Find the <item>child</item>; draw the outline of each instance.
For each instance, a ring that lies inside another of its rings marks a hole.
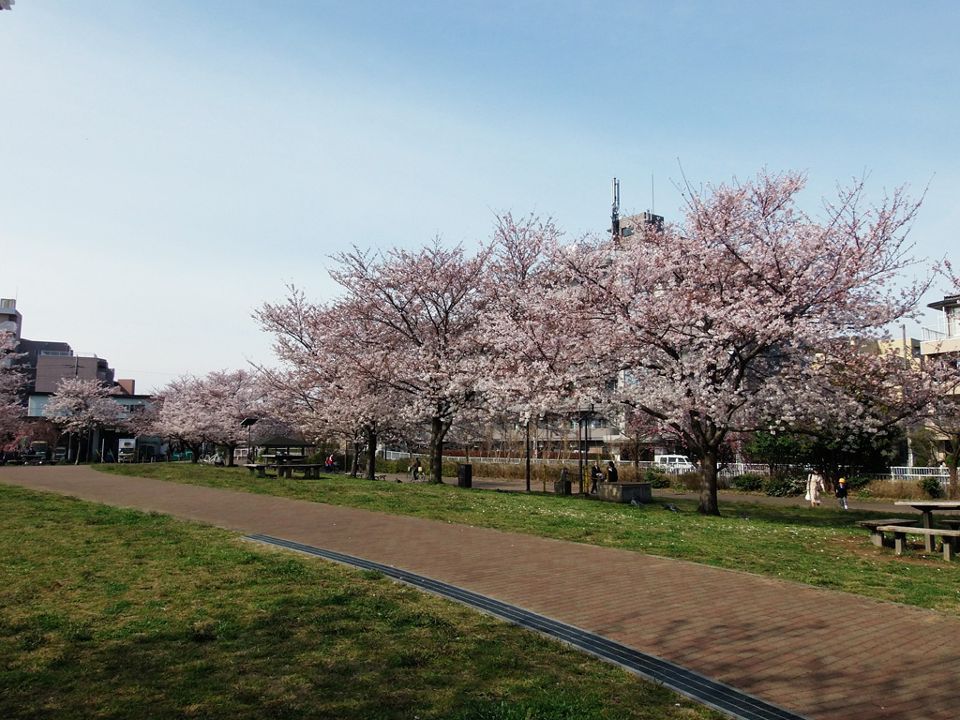
[[[844,477],[839,478],[835,493],[841,509],[848,510],[847,497],[848,493],[846,483],[847,482]]]

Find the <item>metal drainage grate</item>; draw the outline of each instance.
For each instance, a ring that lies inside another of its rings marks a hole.
[[[454,600],[522,627],[544,634],[669,688],[700,703],[743,720],[803,720],[803,717],[675,664],[575,627],[458,587],[386,565],[348,555],[262,534],[247,535],[247,539],[277,546],[359,568],[374,571],[434,594]]]

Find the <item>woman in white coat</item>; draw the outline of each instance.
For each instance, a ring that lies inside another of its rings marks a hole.
[[[808,475],[807,482],[807,487],[805,499],[809,501],[811,507],[816,507],[820,505],[820,494],[825,489],[823,476],[818,471],[814,470]]]

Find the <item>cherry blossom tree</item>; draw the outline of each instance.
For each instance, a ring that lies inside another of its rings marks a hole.
[[[493,414],[510,413],[523,428],[538,418],[548,416],[583,419],[583,412],[589,408],[600,411],[607,403],[606,388],[609,378],[590,353],[584,352],[577,295],[571,291],[576,282],[560,271],[556,259],[562,234],[550,220],[543,221],[532,215],[517,219],[508,213],[498,218],[484,290],[488,298],[482,324],[485,336],[484,368],[479,386]]]
[[[566,271],[570,288],[577,293],[585,329],[600,342],[587,347],[599,367],[620,380],[617,390],[623,403],[656,419],[662,427],[673,432],[700,461],[704,477],[699,508],[702,513],[718,514],[717,471],[721,449],[732,431],[751,429],[764,417],[789,422],[815,399],[808,390],[811,375],[831,365],[813,361],[834,337],[871,336],[915,307],[921,287],[893,290],[892,281],[912,262],[905,234],[918,206],[898,191],[877,207],[865,207],[862,183],[841,191],[819,220],[798,209],[796,200],[806,181],[800,174],[762,175],[751,181],[686,192],[687,213],[681,224],[662,227],[640,223],[631,238],[588,242],[556,253],[554,261]]]
[[[509,213],[499,217],[494,234],[484,291],[488,298],[483,319],[483,328],[486,339],[482,388],[497,412],[511,406],[523,417],[565,408],[572,412],[577,406],[576,390],[584,385],[589,375],[578,361],[583,356],[576,335],[576,306],[572,304],[567,279],[557,275],[550,252],[559,243],[560,233],[553,223],[530,216],[517,220]]]
[[[483,276],[490,252],[485,249],[469,257],[461,247],[446,249],[437,241],[417,251],[393,250],[379,256],[356,250],[336,256],[337,268],[329,274],[346,291],[336,308],[349,324],[364,330],[344,337],[342,343],[351,343],[354,357],[364,357],[363,366],[381,387],[388,387],[402,400],[401,419],[428,422],[430,426],[431,481],[441,483],[443,440],[458,413],[482,402],[477,386],[483,364],[485,334],[481,321],[488,297],[483,291]]]
[[[205,377],[184,376],[173,381],[158,393],[157,409],[153,429],[154,434],[178,441],[191,449],[194,463],[198,461],[204,444],[209,443],[223,447],[226,465],[232,466],[235,449],[246,440],[247,434],[241,423],[247,416],[256,415],[259,395],[253,374],[244,370],[210,372]]]
[[[772,433],[761,433],[753,442],[753,448],[770,457],[771,453],[793,449],[792,461],[815,465],[828,479],[834,479],[856,467],[871,469],[871,465],[885,465],[894,459],[911,426],[921,423],[929,416],[930,409],[950,381],[949,373],[919,361],[903,343],[865,341],[861,339],[833,339],[825,344],[826,352],[820,352],[812,360],[813,371],[807,375],[807,403],[787,422],[779,415],[771,416],[769,426]]]
[[[246,441],[247,433],[241,424],[244,419],[258,414],[258,386],[252,373],[243,369],[230,371],[212,371],[202,378],[198,384],[200,408],[206,418],[207,436],[208,440],[223,448],[225,464],[231,467],[234,463],[234,453],[237,447]]]
[[[122,428],[126,421],[126,412],[114,398],[112,389],[95,379],[65,378],[59,382],[53,395],[45,407],[44,414],[64,432],[76,434],[78,438],[78,449],[75,462],[80,463],[80,439],[86,439],[87,457],[90,456],[89,446],[94,432],[106,428]]]
[[[171,440],[191,450],[193,464],[199,461],[204,443],[212,440],[213,432],[202,402],[200,383],[196,376],[184,375],[170,382],[157,393],[154,401],[155,417],[151,432],[157,436]]]
[[[290,286],[287,299],[280,304],[266,304],[255,315],[264,330],[274,335],[274,351],[281,364],[279,369],[259,368],[265,385],[269,387],[272,412],[277,416],[291,421],[310,437],[344,435],[354,444],[355,452],[362,447],[366,450],[366,476],[373,481],[375,475],[376,450],[380,439],[397,428],[403,402],[386,379],[391,368],[381,366],[384,356],[367,352],[367,337],[376,330],[347,310],[351,308],[345,304],[319,305],[309,302],[302,291]]]

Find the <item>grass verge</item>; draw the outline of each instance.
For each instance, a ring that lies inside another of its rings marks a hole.
[[[720,718],[716,713],[573,650],[469,610],[371,574],[249,544],[227,531],[0,485],[0,553],[0,717],[7,718],[326,718],[451,718],[459,720],[666,718]]]
[[[177,464],[153,464],[134,466],[96,466],[108,472],[287,497],[447,521],[644,552],[761,574],[960,615],[960,563],[946,564],[939,553],[927,556],[917,547],[910,556],[899,557],[870,545],[866,531],[855,526],[855,520],[876,517],[877,513],[725,501],[722,517],[706,517],[695,513],[696,500],[670,500],[681,512],[666,512],[661,501],[639,508],[573,498],[460,489],[449,485],[375,483],[340,475],[318,480],[254,478],[245,469]]]

